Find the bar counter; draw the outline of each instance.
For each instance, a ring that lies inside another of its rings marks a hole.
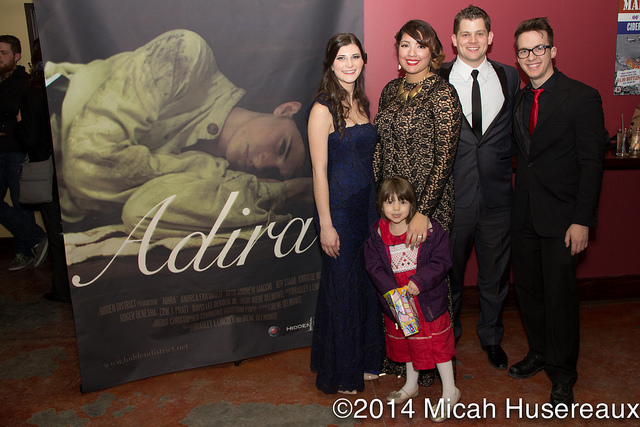
[[[604,164],[604,170],[617,169],[640,169],[640,156],[634,156],[620,157],[616,156],[615,149],[607,149],[605,153]]]

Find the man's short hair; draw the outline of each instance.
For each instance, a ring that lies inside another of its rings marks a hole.
[[[472,21],[476,19],[483,19],[487,32],[491,31],[491,20],[488,14],[481,8],[473,5],[469,5],[469,6],[463,9],[458,12],[454,19],[453,29],[453,33],[457,35],[460,26],[461,20],[466,19]]]
[[[529,19],[521,22],[518,26],[515,32],[516,43],[518,38],[521,34],[526,32],[535,31],[539,33],[546,32],[548,38],[548,42],[550,46],[554,46],[554,40],[553,31],[548,21],[548,17],[539,17],[537,18]]]
[[[13,54],[21,54],[21,45],[20,40],[16,37],[12,35],[0,35],[0,42],[9,44]]]

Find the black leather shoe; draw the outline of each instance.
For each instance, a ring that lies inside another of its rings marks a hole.
[[[529,353],[525,358],[519,362],[513,365],[509,368],[508,375],[514,378],[528,378],[534,375],[538,372],[544,368],[545,362],[543,357],[537,354],[533,354]]]
[[[550,398],[550,402],[555,408],[558,404],[563,403],[569,407],[574,401],[573,389],[571,385],[561,384],[553,384]]]
[[[506,354],[500,345],[482,345],[482,350],[487,353],[490,365],[497,369],[506,369],[508,365],[508,359]]]

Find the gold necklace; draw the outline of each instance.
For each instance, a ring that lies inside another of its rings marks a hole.
[[[406,79],[406,75],[404,76],[402,81],[398,89],[396,94],[397,98],[403,101],[408,101],[406,100],[411,99],[414,97],[422,90],[423,84],[427,78],[431,76],[432,74],[430,71],[414,88],[409,90],[405,90],[404,87]]]

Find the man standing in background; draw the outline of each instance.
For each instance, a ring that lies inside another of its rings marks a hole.
[[[452,43],[457,49],[457,58],[441,67],[440,74],[456,88],[466,120],[463,121],[454,168],[455,214],[451,235],[453,265],[451,276],[455,338],[457,343],[462,333],[460,315],[464,285],[465,268],[475,243],[478,265],[477,283],[480,307],[477,329],[482,348],[487,354],[490,365],[498,369],[507,369],[507,356],[500,344],[503,337],[502,308],[509,289],[510,225],[510,207],[512,192],[512,159],[511,122],[513,101],[521,81],[515,68],[487,59],[487,51],[493,40],[490,17],[482,8],[471,5],[458,13],[454,20]]]
[[[20,144],[15,134],[20,103],[21,95],[28,82],[28,76],[24,67],[16,64],[21,58],[21,45],[19,39],[11,35],[0,35],[0,217],[0,222],[15,238],[14,252],[16,257],[9,266],[10,271],[20,270],[30,266],[38,267],[46,257],[48,245],[47,237],[42,229],[36,224],[33,211],[22,209],[19,203],[19,181],[26,150]],[[8,189],[10,193],[12,206],[4,201]]]

